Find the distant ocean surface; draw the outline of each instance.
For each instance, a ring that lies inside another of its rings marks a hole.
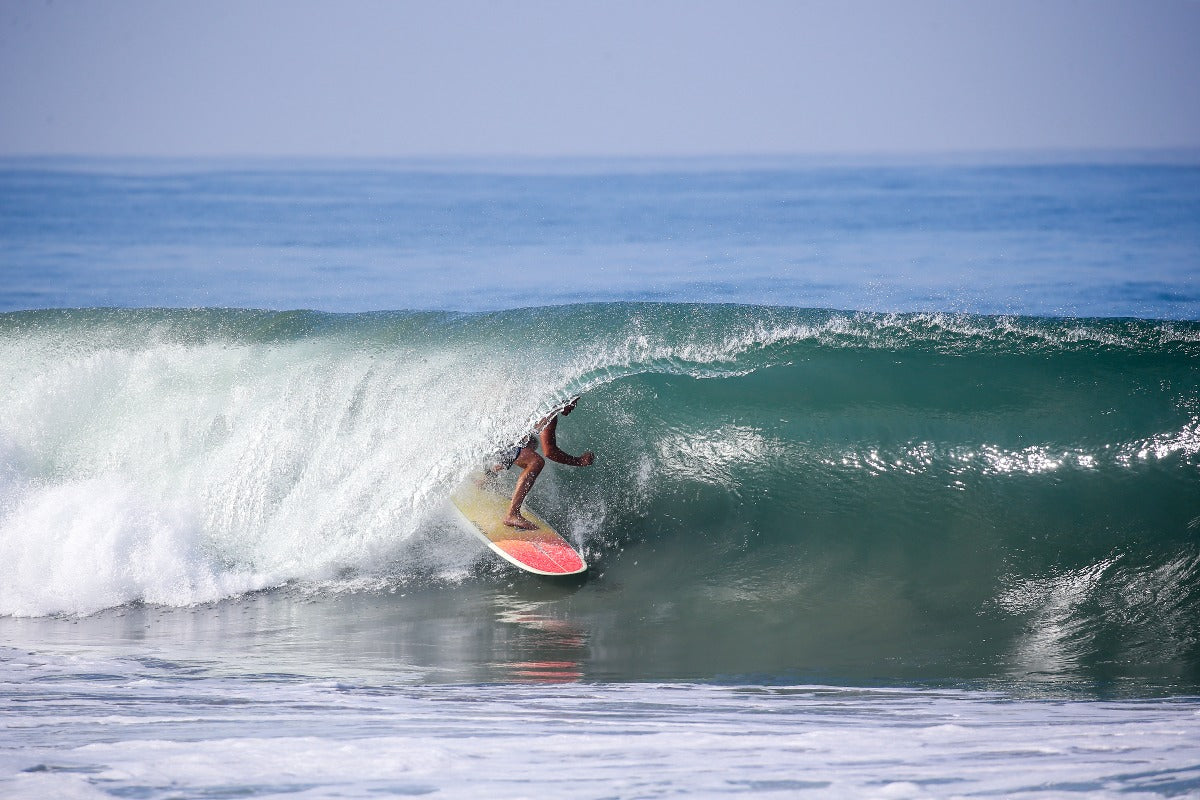
[[[0,159],[0,795],[16,797],[712,797],[1198,796],[1200,778],[1200,158],[825,163],[798,159],[354,162]],[[565,450],[597,452],[593,468],[548,467],[529,502],[573,540],[593,565],[587,582],[562,586],[512,572],[454,525],[445,497],[561,400],[583,396],[559,432]]]
[[[593,301],[717,302],[851,310],[1200,319],[1200,154],[1150,154],[1116,163],[1088,163],[1086,155],[1064,163],[834,163],[780,159],[349,162],[345,161],[0,160],[0,235],[4,244],[0,311],[52,307],[225,307],[359,312],[373,310],[491,310]]]

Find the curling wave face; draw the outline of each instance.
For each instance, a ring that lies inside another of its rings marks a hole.
[[[78,614],[135,601],[181,606],[288,583],[333,590],[414,580],[485,580],[474,543],[448,532],[443,510],[447,492],[564,397],[585,395],[561,434],[565,448],[597,450],[598,465],[586,471],[549,470],[534,492],[539,509],[558,518],[608,579],[638,583],[628,565],[652,563],[679,601],[703,605],[702,625],[751,609],[783,636],[795,614],[822,615],[844,631],[869,625],[903,635],[923,625],[941,629],[950,648],[965,629],[987,628],[1018,643],[1005,652],[1027,672],[1069,670],[1077,661],[1158,664],[1160,673],[1196,673],[1200,645],[1200,327],[1198,323],[874,314],[740,306],[614,303],[469,314],[395,312],[353,315],[230,310],[42,311],[0,314],[0,615]]]

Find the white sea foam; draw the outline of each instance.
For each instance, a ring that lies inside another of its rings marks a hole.
[[[481,463],[490,444],[531,416],[536,402],[500,369],[464,365],[465,355],[432,350],[403,363],[319,338],[271,346],[134,341],[147,335],[132,326],[128,342],[89,347],[85,341],[26,344],[10,340],[0,358],[5,414],[0,426],[0,614],[86,613],[130,601],[188,605],[290,580],[324,580],[346,571],[379,570],[401,556],[399,549],[439,507],[447,490],[472,464]]]
[[[0,609],[9,614],[87,613],[133,600],[178,605],[207,601],[263,587],[271,581],[267,575],[248,569],[223,567],[210,551],[198,524],[180,509],[156,507],[142,499],[138,490],[112,476],[71,482],[25,491],[0,521]]]
[[[984,692],[794,686],[773,688],[671,684],[420,686],[372,685],[263,676],[245,679],[115,659],[49,657],[5,651],[0,670],[0,694],[20,701],[22,715],[0,731],[0,793],[11,799],[137,794],[150,800],[177,796],[362,797],[427,794],[451,798],[565,796],[580,798],[677,796],[942,797],[988,796],[1124,798],[1190,794],[1200,787],[1200,705],[1195,698],[1112,702],[1031,700]]]

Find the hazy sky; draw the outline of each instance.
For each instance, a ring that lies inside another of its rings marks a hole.
[[[1046,148],[1200,147],[1200,0],[779,2],[504,2],[300,2],[296,0],[52,2],[5,0],[0,8],[0,154],[257,155],[627,155],[906,152]]]

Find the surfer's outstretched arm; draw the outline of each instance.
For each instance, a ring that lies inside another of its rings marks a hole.
[[[543,453],[547,459],[572,466],[590,466],[594,461],[594,454],[590,451],[585,451],[582,455],[577,457],[569,454],[559,448],[556,441],[557,416],[549,421],[541,431],[540,438]]]

